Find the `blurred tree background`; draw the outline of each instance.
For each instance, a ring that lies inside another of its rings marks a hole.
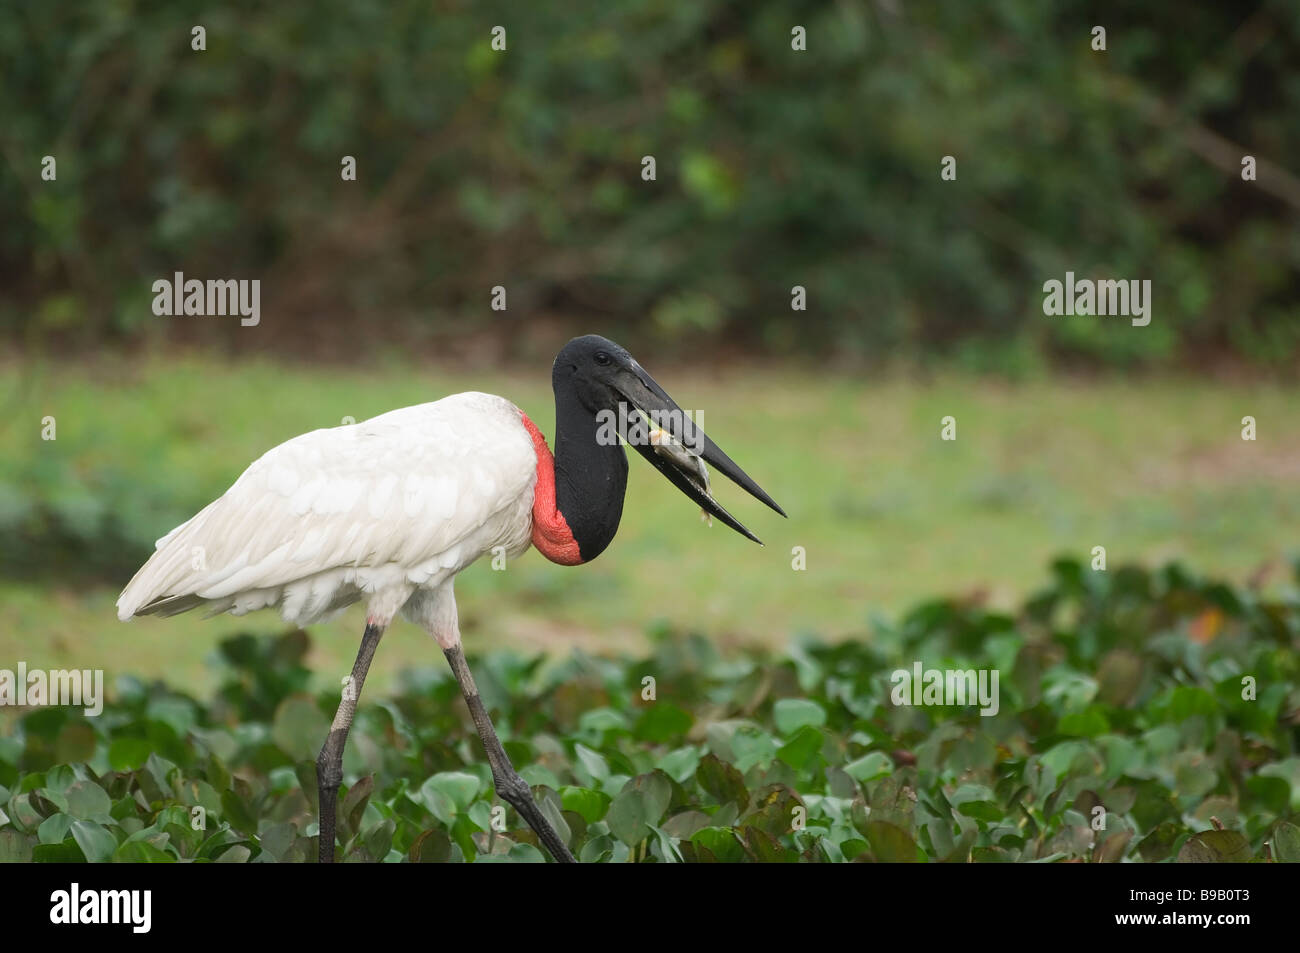
[[[594,328],[637,346],[835,358],[850,366],[936,359],[1009,374],[1040,366],[1293,369],[1300,337],[1300,179],[1300,6],[1290,0],[1243,4],[968,3],[577,0],[557,9],[494,2],[327,0],[307,5],[109,0],[94,4],[11,4],[0,39],[5,94],[0,102],[0,334],[11,343],[69,353],[166,343],[340,360],[380,349],[494,360],[549,358],[558,339]],[[190,276],[262,279],[262,325],[252,334],[229,320],[155,318],[150,283],[179,270]],[[1041,284],[1070,270],[1081,276],[1151,279],[1155,318],[1141,331],[1113,319],[1043,317]],[[791,286],[808,288],[808,312],[791,315]],[[39,180],[42,156],[57,157],[58,182]],[[491,286],[508,288],[508,311],[489,309]],[[1258,158],[1258,182],[1241,181],[1241,157]],[[342,156],[356,156],[358,181],[340,180]],[[507,52],[490,49],[493,25],[507,26]],[[793,25],[807,28],[808,52],[791,51]],[[207,28],[207,51],[190,50],[192,25]],[[940,181],[942,156],[957,158],[957,181]],[[1107,27],[1107,51],[1090,48],[1092,26]],[[657,181],[640,178],[645,155],[656,157]]]

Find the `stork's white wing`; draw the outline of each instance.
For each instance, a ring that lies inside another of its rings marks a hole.
[[[243,611],[278,604],[287,617],[305,621],[399,580],[421,587],[462,568],[498,544],[513,553],[526,547],[537,456],[517,408],[504,398],[473,392],[391,412],[361,423],[309,432],[275,447],[251,465],[225,494],[158,541],[155,553],[128,584],[118,602],[120,618],[157,611],[172,613],[207,603],[216,611]]]

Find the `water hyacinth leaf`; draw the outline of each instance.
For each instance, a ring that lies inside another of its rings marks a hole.
[[[609,707],[601,707],[584,712],[579,719],[578,730],[583,733],[599,736],[612,731],[627,731],[627,720],[623,713]]]
[[[193,703],[188,699],[178,696],[170,696],[154,698],[149,701],[146,714],[149,719],[163,723],[179,737],[183,737],[196,722],[196,717]]]
[[[614,840],[607,835],[599,835],[588,840],[579,853],[578,859],[583,863],[600,863],[607,862],[612,858],[614,849]]]
[[[888,756],[881,752],[869,752],[869,753],[843,766],[843,771],[852,778],[860,782],[866,782],[893,773],[893,762]]]
[[[687,711],[669,702],[657,700],[648,707],[638,720],[633,734],[640,740],[655,743],[666,743],[685,736],[693,724],[693,718]]]
[[[683,862],[682,854],[673,837],[660,828],[653,824],[649,825],[651,833],[652,853],[657,861],[665,863],[679,863]]]
[[[824,668],[809,652],[808,647],[797,643],[792,645],[787,649],[787,653],[795,668],[800,687],[805,693],[811,693],[817,685],[821,683],[824,677]]]
[[[243,837],[232,829],[224,825],[222,825],[210,833],[203,841],[194,855],[195,857],[210,860],[216,857],[230,845],[242,841]]]
[[[854,838],[849,838],[839,844],[839,849],[844,860],[851,862],[861,855],[865,854],[869,850],[869,846],[865,840]]]
[[[1121,861],[1133,836],[1133,832],[1126,830],[1113,832],[1098,844],[1095,854],[1095,861],[1101,863],[1117,863]]]
[[[21,831],[35,833],[41,823],[45,820],[45,816],[38,812],[32,801],[33,796],[30,792],[15,795],[9,800],[7,812],[16,828]]]
[[[346,826],[349,831],[355,832],[360,828],[362,816],[373,792],[374,786],[373,776],[367,775],[359,780],[349,788],[343,800],[342,809],[338,813],[338,817]]]
[[[115,863],[175,863],[177,858],[145,841],[130,841],[123,844],[114,851],[110,860]]]
[[[773,716],[777,728],[784,736],[806,726],[818,727],[826,724],[827,716],[825,709],[815,701],[795,698],[786,698],[776,701],[773,707]]]
[[[572,847],[585,842],[589,825],[581,815],[574,811],[564,810],[561,814],[561,818],[566,829],[570,832],[566,842]],[[556,826],[557,835],[560,829]]]
[[[533,763],[524,766],[519,769],[520,776],[531,787],[545,786],[555,789],[563,785],[558,776],[545,765]]]
[[[1245,863],[1251,859],[1252,854],[1249,842],[1239,832],[1228,830],[1211,830],[1195,834],[1185,842],[1178,855],[1178,863]]]
[[[540,811],[562,842],[567,844],[572,841],[573,833],[563,815],[563,808],[562,801],[558,792],[548,787],[541,787],[535,793],[534,798]]]
[[[659,823],[672,800],[673,786],[672,779],[661,771],[650,771],[635,777],[629,782],[633,789],[640,792],[647,822],[654,824]]]
[[[674,815],[664,822],[662,828],[666,834],[679,840],[688,839],[697,831],[712,824],[710,816],[702,812],[693,810],[687,810]]]
[[[832,797],[850,800],[857,795],[859,789],[855,780],[842,768],[834,764],[828,764],[825,769],[827,792]]]
[[[68,764],[59,764],[52,767],[45,773],[43,787],[48,797],[55,793],[62,793],[79,781],[86,779],[84,768]]]
[[[590,789],[570,786],[559,789],[564,810],[577,812],[590,825],[604,818],[612,800],[608,794]]]
[[[741,773],[732,765],[721,760],[716,755],[709,753],[702,758],[696,772],[696,778],[702,788],[720,804],[735,803],[741,809],[747,806],[749,798]]]
[[[1245,780],[1245,789],[1263,804],[1267,810],[1276,815],[1288,813],[1291,799],[1291,786],[1285,779],[1273,776],[1255,775]]]
[[[311,697],[303,695],[286,698],[277,709],[271,731],[271,737],[274,743],[294,761],[315,759],[330,729],[330,721]]]
[[[428,779],[422,787],[423,791],[433,790],[445,794],[458,811],[466,811],[482,789],[480,779],[474,774],[458,771],[448,771],[436,774]]]
[[[736,833],[729,828],[715,827],[708,827],[696,832],[691,838],[689,843],[707,852],[708,860],[714,862],[733,863],[742,861],[745,857],[745,850]]]
[[[64,792],[67,804],[66,812],[75,818],[86,819],[102,816],[107,817],[112,806],[110,797],[99,785],[89,781],[78,781]]]
[[[802,726],[795,731],[788,742],[777,749],[776,757],[797,771],[806,771],[819,756],[823,742],[823,735],[818,728],[810,726]]]
[[[370,856],[376,859],[382,859],[387,855],[392,845],[393,836],[396,829],[395,822],[390,818],[384,818],[363,834],[363,842],[366,850]]]
[[[1281,822],[1276,826],[1271,839],[1272,852],[1274,860],[1283,863],[1300,863],[1300,826],[1287,822]]]
[[[256,817],[250,806],[239,792],[235,790],[228,790],[221,793],[222,817],[238,830],[248,833],[256,832],[258,824]]]
[[[753,810],[741,820],[741,827],[755,827],[777,838],[794,830],[797,823],[801,823],[806,820],[806,808],[800,802],[795,792],[784,786],[777,785],[758,791],[753,800]]]
[[[894,824],[905,831],[912,832],[915,826],[914,815],[918,799],[914,790],[899,780],[898,776],[890,774],[867,785],[867,800],[871,808],[871,819],[886,821]]]
[[[46,818],[39,826],[37,833],[38,841],[42,844],[57,844],[62,842],[69,834],[74,817],[68,814],[58,813]]]
[[[8,829],[0,829],[0,863],[26,863],[32,861],[32,853],[33,843],[31,838],[16,830]]]
[[[450,860],[452,848],[451,840],[445,830],[434,828],[421,833],[412,844],[408,854],[409,860],[414,863],[444,863]]]
[[[230,788],[231,776],[229,770],[221,759],[214,753],[209,755],[206,771],[206,778],[208,782],[218,794]],[[316,788],[315,762],[299,762],[310,772],[305,775],[300,771],[299,776],[300,783],[304,790],[314,792]]]
[[[978,826],[973,819],[963,816],[958,818],[958,824],[959,830],[952,847],[946,854],[941,854],[938,859],[942,862],[951,863],[965,863],[970,859],[973,846],[979,833]]]
[[[74,820],[70,828],[70,833],[87,861],[94,863],[106,862],[117,848],[117,841],[111,833],[101,825],[93,821]]]
[[[865,832],[871,851],[878,861],[889,863],[910,863],[918,861],[918,846],[909,833],[896,825],[883,820],[867,820]]]
[[[1064,735],[1078,737],[1094,737],[1104,734],[1110,730],[1110,725],[1104,710],[1101,706],[1092,705],[1082,710],[1068,713],[1063,716],[1058,724],[1058,731]]]
[[[37,844],[32,848],[31,856],[33,863],[86,863],[86,855],[73,837],[69,837],[57,844]]]
[[[580,743],[575,743],[574,750],[580,764],[593,779],[599,782],[609,779],[610,771],[608,763],[602,755]]]
[[[639,795],[636,791],[626,790],[614,798],[607,815],[606,820],[612,833],[626,845],[631,846],[640,842],[649,832]]]
[[[699,749],[693,745],[689,745],[682,748],[676,749],[662,756],[657,763],[657,767],[679,783],[684,783],[696,773],[701,757]]]
[[[746,725],[738,728],[730,737],[730,747],[734,754],[736,769],[743,773],[757,765],[770,763],[776,755],[778,746],[775,739],[771,734],[759,727]]]
[[[293,824],[286,822],[267,826],[259,835],[259,846],[274,859],[279,860],[286,854],[292,845],[297,832]]]
[[[510,861],[516,863],[547,863],[546,858],[538,847],[525,843],[512,845],[507,856]]]
[[[744,847],[757,863],[796,863],[800,860],[798,853],[785,847],[774,837],[766,831],[756,827],[744,827],[741,833]]]
[[[134,771],[143,767],[153,749],[150,743],[145,739],[129,737],[122,737],[114,740],[109,747],[108,756],[110,767],[116,771]]]
[[[1175,794],[1189,797],[1200,798],[1210,793],[1218,785],[1218,774],[1211,763],[1202,753],[1194,751],[1186,751],[1175,757]]]
[[[177,832],[176,825],[166,825],[166,829],[160,829],[156,826],[144,828],[127,837],[122,843],[142,843],[147,844],[159,850],[167,851],[188,858],[193,852],[189,849],[189,845],[184,837],[178,837],[173,845],[173,833]]]
[[[950,802],[959,813],[978,820],[989,821],[1000,820],[1004,815],[1004,811],[997,803],[990,789],[983,785],[967,784],[959,787],[950,797]]]
[[[201,808],[205,816],[220,817],[220,796],[216,790],[204,780],[198,779],[191,779],[184,783],[181,789],[182,803],[192,808]]]
[[[456,819],[458,814],[455,803],[449,795],[438,789],[430,786],[427,781],[422,787],[419,793],[420,799],[434,817],[444,825],[452,825]]]

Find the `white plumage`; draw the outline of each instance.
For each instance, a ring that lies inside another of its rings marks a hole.
[[[518,407],[501,397],[471,391],[384,414],[364,422],[305,433],[274,448],[255,461],[221,497],[156,542],[156,551],[122,592],[117,604],[120,619],[151,613],[170,615],[205,604],[214,613],[241,614],[265,607],[277,607],[286,621],[301,625],[318,621],[364,598],[385,624],[400,607],[427,617],[456,573],[499,545],[513,559],[529,547],[537,454]]]

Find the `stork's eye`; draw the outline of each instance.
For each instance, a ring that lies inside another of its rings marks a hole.
[[[605,367],[611,363],[611,359],[608,353],[601,351],[597,351],[594,356],[594,359],[597,364]]]

